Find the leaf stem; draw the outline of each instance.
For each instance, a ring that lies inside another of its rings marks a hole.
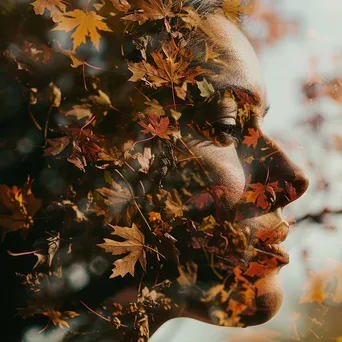
[[[131,186],[127,180],[121,173],[119,170],[115,169],[115,173],[116,171],[123,179],[126,183],[130,191],[132,197],[132,201],[133,201],[138,211],[146,224],[150,231],[152,231],[152,230],[148,222],[143,214],[140,209],[139,206],[136,201],[135,198],[133,190]]]

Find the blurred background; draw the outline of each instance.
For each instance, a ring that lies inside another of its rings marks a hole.
[[[280,271],[285,293],[282,309],[275,318],[263,326],[283,333],[275,340],[284,341],[339,341],[342,313],[341,309],[342,285],[342,153],[342,134],[341,130],[342,116],[342,40],[340,34],[342,27],[342,2],[338,0],[260,0],[255,18],[246,22],[245,26],[259,54],[268,90],[270,110],[264,122],[264,128],[279,144],[306,172],[310,179],[310,187],[303,197],[285,209],[285,215],[291,223],[297,221],[291,228],[285,245],[290,252],[291,263]]]

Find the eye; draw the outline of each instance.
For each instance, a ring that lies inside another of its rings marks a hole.
[[[211,123],[215,133],[215,137],[217,141],[220,145],[227,146],[233,143],[235,143],[236,144],[240,142],[241,138],[241,129],[236,123],[233,119],[234,123],[227,123],[218,121],[213,123]],[[229,120],[232,121],[232,119]]]

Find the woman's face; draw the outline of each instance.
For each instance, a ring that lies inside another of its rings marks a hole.
[[[244,260],[225,273],[232,274],[235,280],[216,282],[224,285],[225,292],[221,297],[229,293],[230,300],[221,300],[212,295],[209,316],[214,323],[226,325],[241,323],[248,325],[260,324],[270,319],[279,309],[282,299],[282,292],[277,281],[277,275],[281,267],[288,263],[288,254],[279,247],[281,242],[287,237],[289,226],[283,219],[281,215],[282,208],[302,195],[308,187],[308,180],[301,170],[292,162],[277,145],[262,132],[262,122],[268,106],[265,87],[257,58],[249,42],[234,24],[220,15],[213,14],[207,17],[200,27],[208,39],[215,44],[215,56],[202,67],[215,71],[204,77],[220,95],[209,101],[194,113],[192,126],[183,140],[206,172],[208,191],[212,194],[211,199],[200,205],[192,213],[196,219],[207,217],[206,206],[214,203],[216,222],[230,221],[235,228],[245,233],[247,240],[243,256]],[[230,318],[238,311],[241,316],[234,321]],[[228,246],[226,254],[230,254],[233,246]],[[236,310],[237,301],[244,307]],[[197,318],[202,318],[197,312]]]

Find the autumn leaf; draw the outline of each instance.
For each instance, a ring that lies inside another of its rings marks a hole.
[[[311,272],[309,280],[304,284],[304,289],[306,289],[306,291],[301,297],[299,301],[299,304],[316,302],[320,304],[324,302],[326,298],[325,289],[325,288],[327,281],[325,272],[323,273],[324,274]]]
[[[144,153],[139,155],[137,158],[139,163],[140,163],[141,167],[138,171],[142,172],[147,174],[149,170],[152,158],[151,148],[149,147],[145,147],[144,149]]]
[[[273,258],[266,263],[262,264],[258,262],[253,262],[249,263],[249,267],[248,268],[244,273],[245,276],[256,277],[262,277],[273,271],[277,265],[278,267],[278,263],[276,259],[277,258]]]
[[[110,184],[111,188],[104,187],[99,189],[96,189],[96,193],[100,194],[103,198],[103,203],[99,200],[95,201],[97,206],[92,210],[98,215],[105,215],[105,224],[113,221],[117,224],[121,218],[126,222],[124,223],[130,225],[132,221],[132,218],[136,212],[136,207],[133,201],[132,195],[127,187],[123,187],[108,176],[108,181]]]
[[[161,116],[165,115],[165,110],[163,109],[163,105],[162,107],[157,100],[153,99],[152,101],[145,102],[145,106],[146,104],[147,106],[144,111],[144,114],[147,115],[154,115]]]
[[[130,9],[131,5],[126,1],[128,0],[110,0],[115,8],[118,10],[122,12],[126,12]]]
[[[128,273],[134,276],[135,269],[135,265],[138,260],[140,264],[146,273],[146,254],[144,248],[144,242],[145,240],[144,235],[137,227],[134,223],[133,223],[131,228],[127,227],[113,226],[109,224],[109,225],[114,231],[110,234],[120,237],[126,241],[121,242],[110,239],[104,238],[105,242],[101,244],[98,244],[98,246],[104,248],[108,253],[112,253],[112,255],[120,255],[128,253],[126,256],[120,258],[114,262],[114,267],[112,275],[109,277],[112,278],[119,276],[124,277]]]
[[[17,314],[25,318],[36,315],[40,314],[45,316],[49,318],[55,326],[64,327],[62,326],[70,327],[66,320],[79,316],[79,314],[73,311],[66,311],[62,312],[58,311],[53,307],[51,307],[51,304],[48,304],[36,302],[29,302],[27,307],[23,308],[17,308],[18,312]]]
[[[256,148],[259,137],[260,139],[260,135],[259,131],[252,128],[248,128],[249,136],[245,136],[244,141],[243,139],[243,144],[245,144],[250,147],[251,146],[253,146],[254,150]]]
[[[78,120],[86,119],[90,119],[93,115],[93,113],[92,113],[89,105],[87,104],[83,104],[81,105],[73,105],[71,110],[68,111],[64,114],[67,116],[73,116]]]
[[[169,118],[167,117],[160,117],[156,115],[148,115],[147,118],[143,115],[139,115],[140,119],[141,120],[137,123],[144,128],[144,129],[140,131],[146,134],[150,133],[154,136],[158,136],[162,139],[170,140],[170,136],[169,136],[171,132],[169,128]]]
[[[113,32],[103,21],[105,18],[98,15],[93,11],[88,12],[84,12],[81,10],[77,9],[64,14],[61,21],[58,24],[52,31],[61,30],[68,32],[75,30],[71,37],[73,40],[73,51],[83,43],[84,45],[86,42],[86,37],[88,36],[97,49],[99,49],[100,40],[101,36],[98,31],[102,31]]]
[[[278,181],[270,183],[264,184],[259,182],[254,184],[250,184],[247,186],[253,190],[249,191],[246,191],[244,195],[245,199],[245,203],[254,203],[258,207],[263,209],[267,209],[276,199],[276,193],[284,191],[278,185]]]
[[[163,53],[159,51],[152,51],[151,55],[155,64],[157,67],[143,60],[142,62],[137,63],[127,62],[128,68],[133,74],[129,81],[136,82],[142,80],[148,85],[152,87],[171,86],[172,88],[176,85],[179,85],[185,83],[195,84],[196,82],[195,78],[207,71],[198,66],[194,67],[190,66],[192,59],[191,53],[183,49],[181,50],[176,50],[172,42],[162,45],[162,49]],[[181,98],[185,95],[178,92]]]
[[[176,279],[180,286],[183,287],[191,287],[196,284],[197,278],[198,265],[195,262],[191,261],[185,264],[185,266],[182,265],[178,267],[178,269],[180,276]]]
[[[52,309],[42,313],[44,315],[50,318],[52,322],[55,326],[57,325],[60,327],[66,326],[66,327],[70,328],[69,324],[67,323],[65,319],[68,319],[73,318],[78,316],[80,315],[75,312],[71,311],[68,311],[60,312]]]
[[[207,100],[208,100],[214,95],[215,91],[212,84],[208,82],[204,77],[202,81],[197,81],[197,85],[200,91],[200,95],[206,99]]]
[[[37,0],[29,4],[31,4],[34,8],[34,11],[36,15],[43,15],[45,11],[46,10],[50,11],[50,14],[53,21],[57,23],[61,21],[66,9],[66,5],[65,5],[63,0]]]
[[[242,0],[223,0],[223,10],[226,16],[233,22],[237,24],[240,21],[239,16],[242,14],[251,14],[253,11],[253,4],[247,5],[242,4]]]
[[[123,20],[137,21],[140,25],[144,24],[148,20],[152,21],[162,19],[169,17],[169,18],[174,17],[174,13],[172,11],[172,0],[132,0],[131,3],[135,9],[135,13],[126,16],[121,19],[125,19]],[[113,1],[117,3],[117,0]],[[116,7],[114,3],[112,4]],[[122,3],[122,0],[119,1]]]
[[[41,206],[42,202],[40,199],[35,198],[31,190],[33,179],[32,181],[29,176],[22,189],[19,189],[16,185],[10,188],[3,184],[0,185],[0,208],[2,213],[0,216],[0,226],[4,228],[4,232],[12,232],[23,228],[28,229],[32,226],[34,222],[33,218]]]
[[[53,259],[60,246],[60,233],[58,232],[57,236],[52,236],[46,239],[48,242],[48,247],[46,252],[42,251],[40,251],[33,254],[38,257],[38,259],[33,267],[33,269],[37,268],[37,267],[46,263],[47,263],[50,268]]]

